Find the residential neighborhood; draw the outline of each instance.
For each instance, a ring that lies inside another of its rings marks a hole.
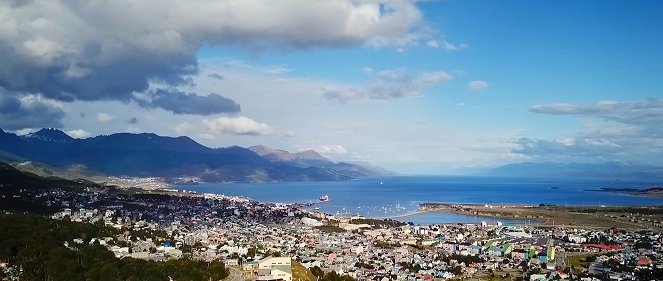
[[[30,197],[55,211],[53,219],[102,224],[120,231],[117,237],[77,238],[73,243],[98,243],[105,246],[117,257],[161,261],[173,259],[221,260],[241,273],[244,280],[293,280],[293,262],[305,267],[349,276],[357,280],[457,280],[461,279],[540,280],[648,280],[663,272],[663,234],[652,230],[593,229],[540,227],[536,225],[469,224],[416,225],[392,221],[372,220],[361,217],[331,215],[297,205],[259,203],[248,198],[209,194],[166,195],[160,194],[125,194],[119,193],[23,190],[20,196]],[[11,265],[4,264],[4,270],[11,270]]]

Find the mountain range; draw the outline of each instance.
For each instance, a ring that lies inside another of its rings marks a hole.
[[[62,131],[55,129],[43,129],[30,134],[20,136],[0,130],[0,158],[8,162],[33,161],[64,169],[72,167],[84,167],[88,170],[111,176],[150,176],[170,177],[195,176],[209,182],[301,181],[323,181],[346,180],[369,176],[392,174],[388,171],[359,163],[336,163],[311,150],[295,153],[258,146],[247,148],[236,146],[220,148],[210,148],[202,145],[187,137],[167,137],[149,133],[134,134],[128,133],[120,133],[80,139],[73,138]]]

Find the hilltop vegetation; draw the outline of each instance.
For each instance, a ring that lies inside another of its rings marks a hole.
[[[19,170],[9,164],[0,162],[0,188],[7,190],[8,189],[30,188],[34,189],[57,188],[71,189],[72,188],[83,188],[86,186],[96,184],[89,182],[80,180],[78,181],[73,181],[55,177],[44,177],[31,173]]]
[[[222,261],[205,262],[187,259],[171,260],[164,262],[146,261],[129,258],[117,259],[107,248],[96,243],[90,243],[92,238],[101,237],[112,237],[116,234],[116,230],[97,225],[48,219],[30,215],[0,214],[0,228],[2,232],[0,239],[0,260],[8,263],[12,268],[13,273],[23,269],[19,280],[110,280],[168,280],[172,278],[176,280],[220,280],[228,276],[228,272]],[[83,244],[77,244],[73,240],[78,238],[83,240]]]

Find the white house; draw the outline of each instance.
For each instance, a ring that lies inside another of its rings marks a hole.
[[[267,257],[263,259],[258,261],[258,276],[256,280],[275,280],[292,281],[292,262],[290,257]]]

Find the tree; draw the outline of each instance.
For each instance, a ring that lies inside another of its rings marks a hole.
[[[457,276],[459,276],[463,274],[463,268],[460,266],[455,266],[453,269],[453,273]]]

